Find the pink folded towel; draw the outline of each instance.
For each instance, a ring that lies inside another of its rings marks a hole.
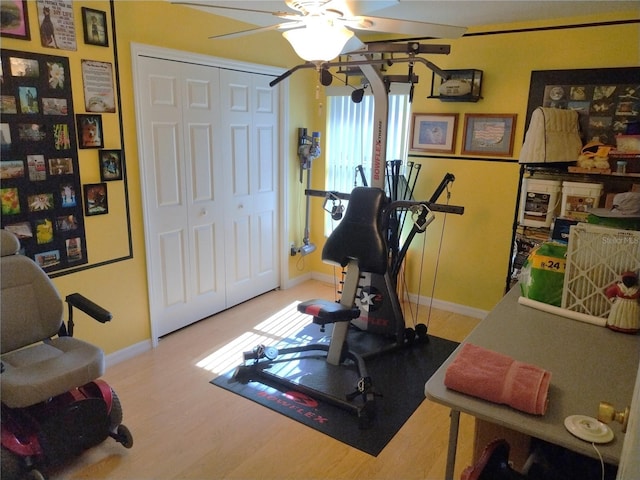
[[[448,388],[493,402],[508,405],[516,409],[532,414],[543,415],[546,410],[548,402],[548,390],[550,382],[551,373],[536,366],[517,361],[506,355],[466,343],[446,370],[444,382]]]

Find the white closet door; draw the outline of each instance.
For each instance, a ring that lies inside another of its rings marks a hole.
[[[219,90],[219,69],[210,67],[143,57],[139,61],[140,74],[141,118],[140,124],[144,148],[141,154],[149,280],[151,318],[154,325],[154,337],[162,336],[221,310],[226,307],[224,268],[224,233],[223,178],[213,172],[221,170]]]
[[[278,194],[277,190],[278,168],[278,91],[268,85],[272,77],[229,70],[221,70],[221,85],[223,146],[226,184],[227,212],[225,232],[227,304],[234,305],[277,287],[279,278],[278,217]]]

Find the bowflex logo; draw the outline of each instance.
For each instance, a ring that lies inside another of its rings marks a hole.
[[[377,126],[377,134],[375,143],[373,164],[373,168],[372,177],[373,177],[372,186],[377,186],[381,188],[384,186],[384,179],[382,176],[382,171],[383,167],[382,163],[382,147],[383,125],[381,120],[379,120]]]
[[[264,391],[259,391],[256,395],[270,402],[274,402],[279,406],[290,410],[296,413],[321,424],[327,423],[329,419],[318,414],[315,409],[318,407],[318,402],[314,399],[300,392],[290,391],[283,393],[278,392],[275,394]]]

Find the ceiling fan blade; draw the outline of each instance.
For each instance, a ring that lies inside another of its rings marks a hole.
[[[365,48],[367,46],[354,34],[347,42],[343,48],[341,54],[352,53]]]
[[[253,34],[265,32],[278,29],[282,30],[296,28],[301,27],[300,22],[288,22],[274,25],[249,29],[240,31],[223,34],[212,35],[207,38],[211,39],[230,39]]]
[[[467,28],[463,27],[422,22],[369,16],[364,17],[357,17],[353,19],[349,19],[345,24],[347,27],[358,30],[413,35],[438,38],[456,38],[460,37],[466,32]]]
[[[276,12],[256,9],[239,7],[233,6],[235,7],[228,6],[209,4],[211,3],[204,3],[184,1],[177,1],[171,0],[172,4],[198,7],[216,9],[238,11],[246,12],[251,13],[258,13],[277,16],[280,17],[289,15],[294,16],[296,15],[291,12]]]

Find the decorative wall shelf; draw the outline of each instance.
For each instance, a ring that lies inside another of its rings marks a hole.
[[[431,94],[427,98],[436,98],[442,101],[449,102],[476,102],[481,99],[481,90],[483,71],[475,69],[460,69],[456,70],[445,70],[445,73],[450,77],[446,80],[432,72]]]

